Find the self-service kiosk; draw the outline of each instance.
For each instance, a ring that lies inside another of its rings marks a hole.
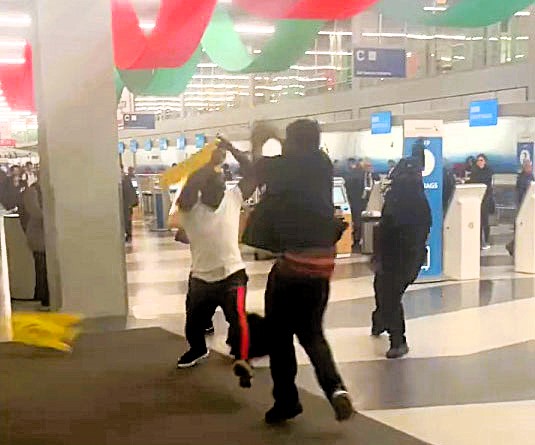
[[[348,226],[336,246],[337,255],[350,255],[352,251],[352,216],[345,186],[345,180],[340,177],[335,177],[333,183],[333,200],[335,208],[335,216],[341,219],[348,224]]]
[[[469,184],[467,185],[457,185],[445,217],[443,233],[443,273],[448,278],[456,280],[480,279],[480,255],[481,233],[481,219],[480,212],[482,200],[486,190],[486,186],[481,184]]]

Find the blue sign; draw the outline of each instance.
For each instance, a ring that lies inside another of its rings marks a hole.
[[[206,136],[203,134],[196,134],[195,136],[196,144],[196,148],[203,148],[206,142]]]
[[[118,152],[119,154],[123,154],[125,150],[125,146],[124,142],[118,142]]]
[[[517,144],[517,157],[520,169],[521,169],[525,161],[529,161],[533,163],[534,149],[534,142],[522,142]]]
[[[367,77],[390,78],[406,78],[406,49],[366,48],[354,48],[354,77]]]
[[[371,134],[390,134],[392,129],[392,116],[391,112],[380,112],[372,114],[371,119]]]
[[[167,150],[168,146],[168,142],[167,138],[160,138],[159,141],[159,146],[160,150]]]
[[[145,151],[151,151],[152,149],[152,141],[153,140],[149,139],[145,141],[144,147]]]
[[[125,114],[123,117],[124,125],[124,129],[144,129],[151,130],[155,129],[155,114]]]
[[[474,101],[470,103],[469,118],[469,123],[470,127],[489,126],[493,126],[497,125],[498,121],[498,102],[496,98],[491,100]]]
[[[182,135],[177,138],[177,146],[178,150],[184,150],[185,148],[187,143],[186,138],[184,135]]]
[[[404,156],[410,156],[412,153],[412,147],[417,140],[423,140],[425,147],[425,167],[422,174],[423,178],[425,193],[431,209],[432,219],[432,225],[427,246],[427,259],[420,274],[420,278],[429,278],[441,276],[443,268],[443,203],[442,199],[443,187],[443,155],[442,138],[438,137],[426,138],[409,137],[404,139]]]
[[[132,153],[136,153],[139,146],[139,145],[137,141],[138,140],[132,139],[129,144],[130,150]]]

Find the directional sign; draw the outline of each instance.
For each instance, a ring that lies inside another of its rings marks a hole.
[[[371,120],[371,134],[390,134],[392,130],[392,117],[391,112],[380,112],[372,114]]]
[[[497,125],[498,121],[498,102],[496,98],[491,100],[474,101],[470,103],[469,120],[470,127],[487,126],[493,126]]]
[[[354,48],[354,77],[361,77],[397,78],[406,78],[406,49],[366,48]]]
[[[123,116],[124,124],[124,129],[146,129],[151,130],[155,129],[155,114],[126,114]]]

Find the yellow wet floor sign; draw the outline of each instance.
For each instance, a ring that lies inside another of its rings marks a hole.
[[[24,344],[39,347],[56,349],[61,351],[68,352],[72,351],[72,346],[81,330],[75,326],[80,323],[81,317],[76,315],[61,313],[43,313],[21,312],[14,312],[12,316],[13,341]]]

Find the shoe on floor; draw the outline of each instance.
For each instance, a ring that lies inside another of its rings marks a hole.
[[[391,346],[389,350],[386,354],[387,359],[395,359],[400,358],[407,354],[409,352],[409,348],[406,342],[405,342],[398,346]]]
[[[302,405],[298,402],[295,406],[289,408],[287,407],[281,407],[276,404],[265,414],[265,422],[270,425],[279,424],[285,422],[294,418],[303,413],[303,409]]]
[[[183,369],[192,367],[196,365],[201,361],[209,356],[209,350],[205,350],[204,352],[198,352],[190,349],[178,360],[177,365],[177,369]]]
[[[484,250],[488,250],[492,247],[489,244],[485,243],[483,245],[482,243],[481,249]]]
[[[239,378],[239,383],[240,387],[245,388],[251,388],[251,381],[254,375],[252,366],[246,361],[244,360],[235,360],[233,367],[234,374]]]
[[[214,327],[213,325],[205,329],[205,335],[208,336],[214,335],[215,331]]]
[[[331,397],[330,402],[335,412],[336,420],[340,422],[348,420],[354,415],[354,410],[351,399],[348,392],[345,390],[341,389],[335,391]]]

